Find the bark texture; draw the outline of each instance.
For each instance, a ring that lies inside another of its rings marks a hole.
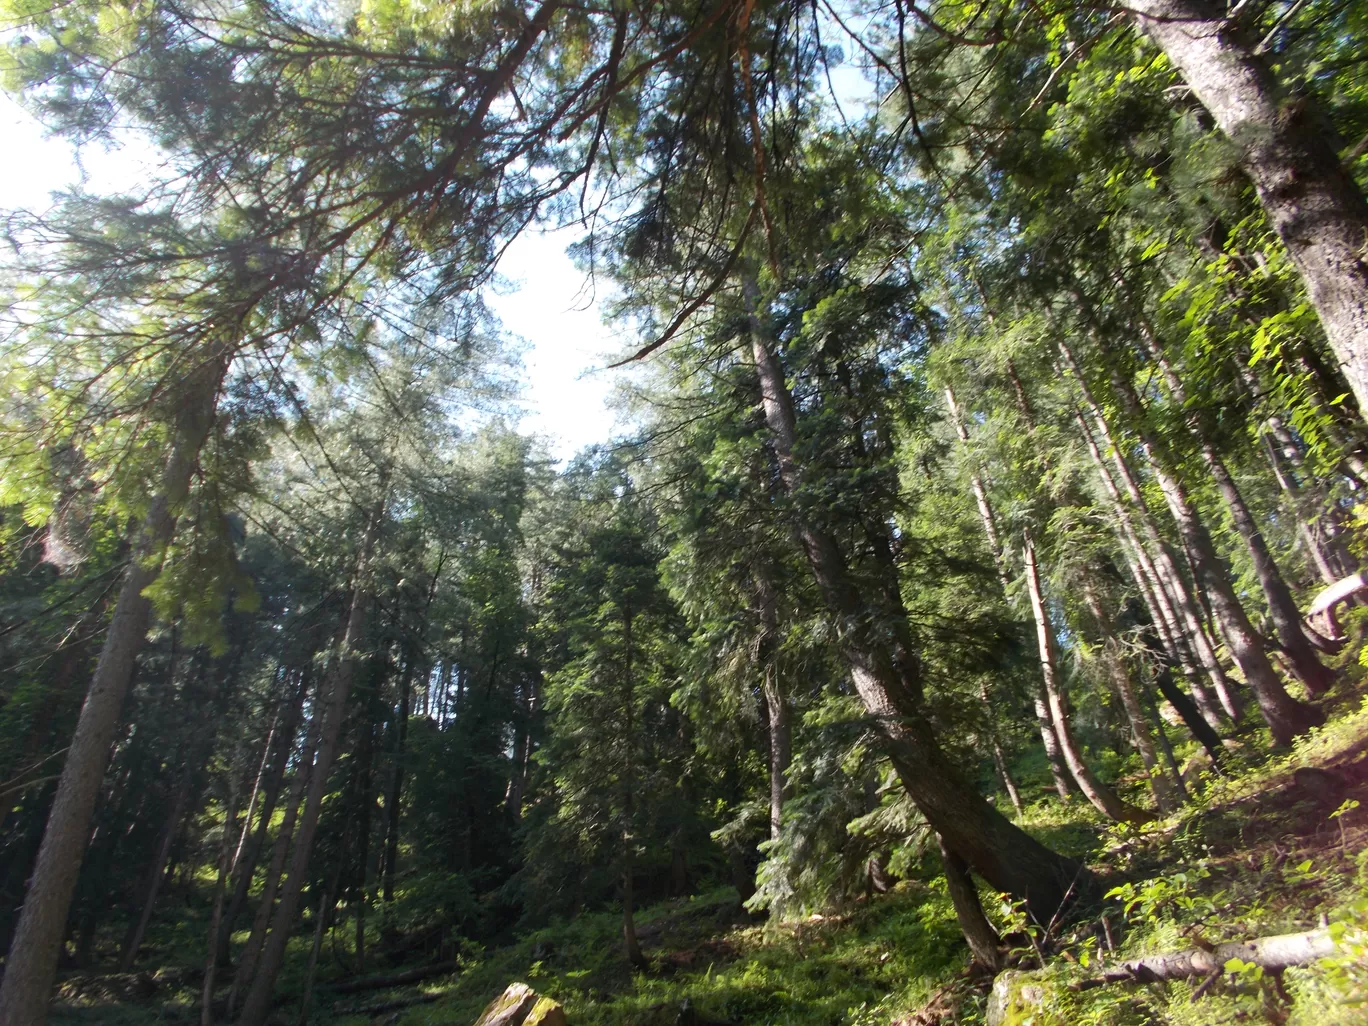
[[[1227,962],[1235,958],[1261,967],[1267,972],[1278,973],[1288,968],[1304,965],[1335,954],[1337,947],[1327,928],[1301,933],[1271,936],[1178,952],[1151,955],[1122,962],[1106,969],[1101,975],[1075,984],[1075,989],[1084,990],[1119,982],[1153,982],[1211,975],[1222,972]]]
[[[289,868],[262,952],[260,962],[246,995],[239,1021],[240,1026],[262,1026],[269,1012],[275,981],[282,963],[303,888],[309,877],[308,865],[329,774],[338,745],[359,650],[367,625],[371,600],[371,560],[387,504],[383,493],[371,514],[357,563],[347,624],[326,707],[321,711],[322,721],[316,758],[310,776],[308,790],[295,838]]]
[[[1368,409],[1368,269],[1364,248],[1368,233],[1368,203],[1340,161],[1327,125],[1318,117],[1311,97],[1288,95],[1221,5],[1204,0],[1133,0],[1128,6],[1141,29],[1163,50],[1224,134],[1234,143],[1268,217],[1304,281],[1329,342],[1362,409]]]
[[[855,687],[908,794],[930,824],[967,863],[993,887],[1025,900],[1034,917],[1048,923],[1064,905],[1076,900],[1091,901],[1096,897],[1096,881],[1084,866],[1049,849],[1014,825],[971,787],[940,748],[921,704],[920,668],[894,581],[883,581],[878,588],[862,589],[854,578],[834,535],[801,510],[795,512],[795,529],[827,607],[837,625],[840,647]],[[753,311],[751,323],[752,354],[758,377],[762,409],[770,433],[784,492],[801,508],[804,490],[803,468],[796,456],[797,424],[793,401],[780,362],[770,347],[767,318],[758,307],[754,283],[748,283],[747,298]]]
[[[68,752],[6,964],[0,988],[0,1026],[36,1026],[44,1022],[76,880],[90,832],[91,819],[129,683],[151,619],[151,601],[142,593],[160,576],[159,558],[174,534],[178,516],[189,494],[193,471],[213,423],[219,389],[227,367],[229,353],[221,351],[194,367],[186,381],[173,435],[172,448],[162,474],[161,484],[143,523]]]

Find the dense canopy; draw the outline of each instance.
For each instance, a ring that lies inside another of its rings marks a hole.
[[[530,979],[585,1022],[624,1024],[1038,1022],[1352,1022],[1368,998],[1364,624],[1368,590],[1368,10],[1352,0],[1133,0],[1123,5],[1004,0],[496,0],[279,3],[268,0],[5,0],[5,88],[51,132],[78,145],[143,148],[156,172],[126,194],[87,185],[6,217],[0,356],[0,1026],[71,1022],[462,1022],[515,978]],[[633,340],[617,355],[624,433],[557,463],[546,440],[520,432],[524,351],[485,303],[510,244],[545,225],[574,233],[573,258]],[[1211,969],[1213,945],[1265,936]]]

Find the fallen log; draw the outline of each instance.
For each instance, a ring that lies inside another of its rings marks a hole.
[[[333,993],[346,994],[405,985],[454,971],[458,966],[454,960],[419,967],[394,974],[358,979],[332,985]]]
[[[1099,976],[1073,983],[1070,988],[1081,991],[1120,982],[1152,982],[1219,975],[1233,958],[1256,965],[1271,973],[1278,973],[1288,968],[1307,964],[1334,954],[1337,946],[1328,929],[1324,928],[1301,933],[1263,937],[1247,941],[1226,943],[1179,952],[1162,953],[1129,960],[1106,967]]]
[[[413,997],[383,1002],[371,1005],[347,1008],[338,1006],[334,1007],[333,1012],[334,1016],[348,1016],[352,1015],[373,1016],[414,1006],[436,1002],[443,995],[437,994],[424,994]]]

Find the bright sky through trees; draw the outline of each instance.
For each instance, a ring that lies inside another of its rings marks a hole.
[[[488,301],[508,333],[524,338],[529,347],[525,355],[525,415],[519,426],[524,433],[545,436],[556,459],[565,460],[585,446],[607,440],[613,432],[614,414],[606,405],[615,373],[600,370],[620,345],[613,330],[602,323],[603,282],[597,295],[592,293],[564,250],[578,237],[574,227],[562,231],[524,234],[509,247],[499,268],[508,285],[489,292]],[[51,192],[81,181],[83,170],[87,189],[100,193],[132,187],[144,178],[141,162],[132,149],[107,151],[91,146],[78,161],[68,143],[45,137],[41,127],[7,96],[0,99],[0,206],[7,210],[47,208]]]

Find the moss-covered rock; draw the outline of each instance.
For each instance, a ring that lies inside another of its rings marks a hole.
[[[476,1022],[475,1026],[522,1026],[539,1001],[539,996],[529,985],[522,983],[512,983],[488,1005]]]
[[[1051,995],[1053,985],[1045,980],[1037,973],[1006,969],[995,978],[986,1011],[987,1026],[1021,1026],[1028,1021],[1044,1006]]]

